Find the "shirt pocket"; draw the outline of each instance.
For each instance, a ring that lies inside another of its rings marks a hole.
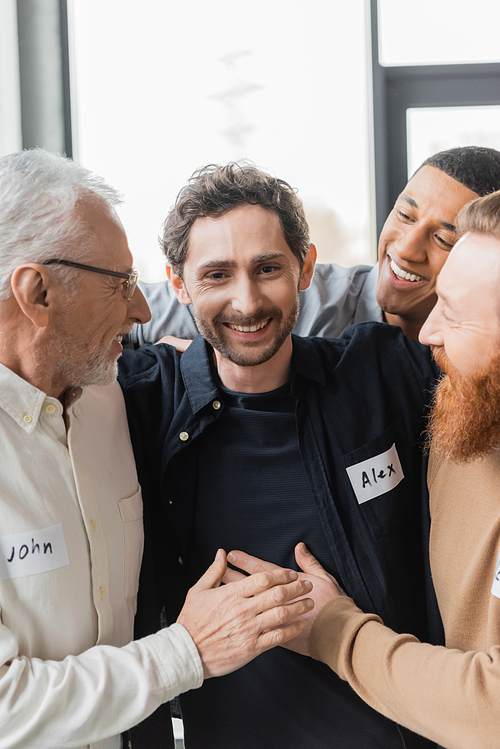
[[[349,484],[359,513],[364,519],[374,537],[381,537],[395,532],[400,533],[411,529],[411,525],[416,520],[420,497],[416,455],[409,444],[399,419],[394,422],[381,434],[359,448],[343,456],[344,465]]]
[[[143,516],[143,507],[141,489],[137,493],[130,497],[118,500],[118,506],[123,525],[124,545],[124,593],[127,600],[133,599],[137,596],[144,543]]]

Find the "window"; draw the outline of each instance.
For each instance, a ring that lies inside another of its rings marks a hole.
[[[89,0],[69,4],[73,43],[73,72],[72,87],[75,158],[96,171],[124,192],[126,201],[121,212],[138,268],[146,281],[164,279],[164,262],[156,243],[160,226],[176,195],[193,170],[205,164],[246,158],[295,186],[303,200],[321,260],[353,263],[372,260],[370,217],[369,120],[368,115],[365,7],[363,0],[342,4],[313,0],[306,5],[300,0],[256,0],[246,7],[231,0],[138,3],[134,0]]]
[[[498,146],[497,127],[492,124],[496,107],[500,105],[500,65],[496,29],[500,14],[500,6],[496,0],[476,0],[472,13],[469,5],[443,0],[439,3],[423,0],[418,4],[391,0],[370,0],[372,49],[374,132],[374,154],[376,179],[377,227],[380,231],[387,215],[407,180],[409,163],[411,172],[425,158],[441,149],[461,145],[477,145]]]
[[[407,110],[408,153],[408,175],[412,174],[427,157],[442,150],[454,147],[471,145],[491,147],[500,150],[500,106],[485,106],[457,107],[411,108]]]
[[[405,0],[378,0],[379,14],[379,31],[380,63],[385,66],[472,63],[500,61],[500,51],[498,41],[498,29],[500,25],[500,4],[495,0],[474,0],[474,3],[454,0],[420,0],[416,3]]]
[[[18,39],[17,32],[17,6],[15,0],[0,0],[0,156],[21,150],[21,114],[19,76]]]

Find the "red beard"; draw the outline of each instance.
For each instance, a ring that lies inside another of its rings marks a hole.
[[[432,352],[439,367],[446,372],[437,387],[428,425],[428,442],[442,456],[457,462],[468,462],[484,456],[492,450],[500,448],[500,355],[493,357],[485,370],[472,375],[461,374],[451,363],[441,347],[431,346]]]

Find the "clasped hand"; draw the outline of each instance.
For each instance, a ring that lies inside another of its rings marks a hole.
[[[219,550],[214,562],[204,575],[188,592],[185,603],[177,621],[187,629],[197,647],[202,661],[205,678],[227,674],[241,667],[263,652],[297,637],[306,625],[301,619],[315,605],[311,598],[303,598],[312,590],[313,584],[297,572],[272,565],[267,569],[259,570],[248,577],[233,571],[237,578],[232,581],[228,579],[226,585],[221,585],[225,573],[229,574],[225,551]]]
[[[313,585],[311,597],[314,601],[314,610],[310,609],[299,617],[299,621],[304,625],[301,630],[294,638],[280,644],[287,648],[303,655],[309,655],[309,639],[312,627],[317,616],[323,606],[333,599],[345,594],[333,576],[328,573],[308,550],[304,543],[299,543],[295,548],[295,555],[298,566],[304,571],[299,573],[299,579],[305,582],[309,580]],[[241,551],[231,551],[228,555],[228,561],[233,565],[252,575],[264,572],[271,573],[281,569],[276,565],[252,556]],[[237,581],[245,578],[243,574],[235,570],[228,569],[223,580],[228,583]]]

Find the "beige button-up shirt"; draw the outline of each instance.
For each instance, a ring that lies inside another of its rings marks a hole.
[[[195,646],[185,629],[178,624],[131,644],[143,542],[142,501],[135,468],[122,395],[118,384],[71,392],[65,422],[61,402],[44,394],[0,364],[0,749],[81,747],[91,744],[94,749],[119,749],[120,733],[139,721],[177,693],[200,686],[204,672]]]

